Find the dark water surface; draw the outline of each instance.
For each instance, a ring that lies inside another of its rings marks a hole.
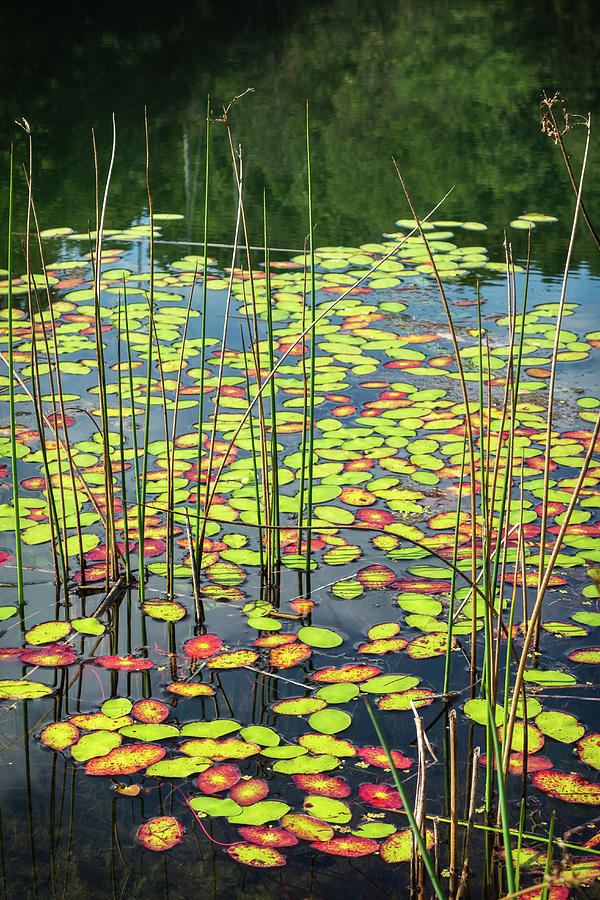
[[[29,7],[0,12],[6,40],[0,62],[1,171],[8,173],[8,144],[14,139],[16,168],[15,231],[24,232],[26,189],[20,166],[28,159],[24,134],[12,121],[25,116],[34,134],[34,190],[41,227],[94,228],[94,177],[90,130],[95,131],[102,173],[109,162],[112,113],[117,126],[117,154],[106,226],[119,229],[148,220],[143,107],[149,116],[152,196],[155,211],[184,214],[184,220],[165,224],[155,253],[162,270],[203,241],[204,148],[207,93],[214,119],[233,96],[253,87],[230,111],[234,139],[242,148],[251,241],[262,241],[262,190],[266,187],[272,245],[301,252],[308,227],[306,214],[305,101],[310,100],[315,244],[360,246],[396,230],[395,220],[410,216],[391,158],[396,158],[419,213],[427,213],[451,187],[455,188],[435,218],[486,223],[488,230],[459,233],[460,245],[484,244],[493,260],[502,261],[505,228],[521,263],[526,253],[527,233],[508,228],[510,221],[532,210],[559,218],[533,231],[530,305],[557,301],[575,201],[559,150],[540,130],[538,106],[542,93],[559,90],[573,113],[598,115],[600,12],[593,3],[433,2],[325,2],[190,3],[149,9],[135,3],[47,9],[32,18]],[[5,898],[220,897],[336,898],[408,896],[407,866],[394,867],[373,856],[348,861],[291,848],[287,867],[263,872],[232,864],[222,846],[238,839],[234,828],[221,818],[202,819],[212,842],[183,806],[178,783],[140,777],[143,794],[131,800],[110,793],[108,778],[90,778],[67,758],[42,747],[36,739],[45,723],[97,708],[104,696],[165,697],[162,687],[175,676],[165,652],[179,652],[192,633],[189,616],[177,629],[149,620],[142,632],[134,595],[124,601],[111,638],[105,635],[99,653],[125,653],[147,645],[156,664],[152,676],[110,672],[78,665],[57,669],[53,706],[46,700],[4,705],[0,722],[0,880]],[[340,631],[344,645],[320,654],[314,668],[351,662],[369,626],[398,616],[392,587],[344,602],[329,590],[331,582],[353,577],[359,567],[388,561],[364,538],[360,563],[316,569],[312,597],[320,604],[314,623]],[[307,728],[303,719],[283,722],[269,711],[273,701],[302,693],[312,665],[288,670],[289,683],[238,671],[222,673],[218,702],[182,699],[172,708],[170,722],[218,717],[275,726],[292,742]],[[217,121],[212,129],[209,240],[231,243],[237,203],[225,130]],[[568,299],[581,305],[566,326],[580,336],[597,329],[599,260],[592,240],[580,225]],[[430,278],[381,295],[384,301],[417,301],[374,324],[396,333],[444,329],[439,300]],[[558,388],[560,429],[592,428],[576,419],[578,396],[598,392],[598,362],[592,353],[566,372]],[[49,579],[48,548],[27,547],[29,624],[63,616]],[[172,813],[184,819],[189,833],[169,854],[150,854],[135,841],[136,828],[150,817]],[[578,667],[578,689],[544,696],[551,707],[573,713],[594,731],[597,667]],[[419,676],[423,685],[439,691],[444,658],[421,661],[385,656],[373,660],[385,671]],[[551,594],[551,618],[563,620],[580,608],[580,590],[589,583],[580,564],[564,589]],[[495,319],[505,311],[506,290],[501,277],[482,274],[485,327],[499,341]],[[213,603],[208,631],[248,644],[248,628],[240,639],[239,604]],[[448,287],[458,326],[473,337],[475,310],[459,306],[476,295],[475,278],[469,275]],[[415,759],[413,718],[406,712],[382,717],[390,744]],[[268,764],[249,761],[242,771],[267,779],[276,798],[300,807],[304,795],[275,776]],[[592,137],[584,200],[593,218],[600,199],[599,143]],[[568,665],[567,654],[582,641],[544,635],[541,650],[545,667]],[[445,815],[448,800],[445,768],[430,768],[428,813]],[[430,741],[444,759],[446,736],[440,700],[424,713]],[[587,822],[596,809],[562,803],[558,810],[557,834]],[[551,808],[538,791],[530,799],[527,829],[545,835]],[[355,703],[351,739],[359,746],[377,743],[365,708]],[[130,244],[117,265],[148,272],[148,243]],[[482,738],[463,716],[460,754],[461,784],[466,783],[469,749]],[[354,791],[363,780],[390,780],[351,759],[343,771]],[[345,388],[357,409],[374,397],[357,371]],[[425,488],[427,511],[455,509],[456,496]],[[554,766],[568,771],[577,764],[572,746],[552,744]],[[209,297],[210,335],[219,335],[224,292]],[[53,260],[85,253],[84,241],[51,243]],[[456,689],[464,692],[469,681],[466,656],[454,653]],[[566,136],[576,172],[583,151],[583,127]],[[283,572],[280,595],[287,601],[299,592],[297,572]],[[512,822],[518,820],[519,777],[509,783]],[[79,416],[72,432],[75,441],[89,437],[88,418]],[[20,641],[13,618],[2,635],[3,647]],[[20,678],[21,665],[2,661],[2,678]],[[261,587],[251,569],[243,591],[254,599]],[[92,656],[93,638],[74,642],[82,657]],[[182,411],[182,430],[192,430],[196,410]],[[298,437],[283,437],[284,455],[298,450]],[[227,252],[216,250],[215,276],[227,265]],[[472,897],[483,895],[482,875],[477,864]],[[108,359],[116,362],[116,338],[107,332]],[[400,576],[412,562],[406,558],[389,563]],[[459,402],[457,384],[444,382],[450,401]],[[165,580],[153,574],[149,588],[161,592]],[[151,439],[162,439],[162,423],[157,415]],[[0,195],[0,221],[6,222],[7,196]],[[20,247],[15,247],[15,269],[25,270]],[[2,603],[14,602],[14,590],[3,587]],[[362,805],[359,812],[378,821],[378,811]],[[226,346],[240,349],[236,328]],[[187,581],[181,593],[191,611]],[[447,353],[449,344],[446,332],[438,340]],[[326,414],[340,401],[327,399]],[[114,310],[116,295],[103,299]]]

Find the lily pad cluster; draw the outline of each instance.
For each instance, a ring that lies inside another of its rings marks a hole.
[[[198,302],[193,302],[185,340],[186,299],[192,289],[202,293],[202,257],[188,255],[153,273],[154,337],[160,343],[162,378],[154,369],[148,383],[150,271],[135,271],[127,241],[148,241],[148,225],[108,233],[100,263],[100,306],[96,307],[90,254],[72,255],[82,236],[56,228],[43,236],[70,249],[48,267],[54,327],[47,309],[30,321],[20,308],[13,311],[18,410],[29,412],[34,350],[54,328],[68,414],[73,462],[78,466],[74,491],[63,447],[47,439],[45,450],[72,566],[81,549],[75,526],[80,521],[88,584],[106,580],[107,550],[101,522],[106,478],[104,441],[93,431],[81,438],[82,407],[98,418],[96,316],[108,366],[108,446],[115,473],[115,530],[121,553],[143,554],[151,578],[144,600],[135,609],[157,641],[137,650],[120,648],[110,610],[91,617],[77,604],[61,620],[28,608],[21,637],[13,594],[0,613],[8,627],[0,660],[10,677],[0,679],[0,700],[39,700],[50,713],[54,671],[73,666],[92,668],[116,694],[102,704],[43,725],[39,743],[133,800],[141,786],[177,782],[186,799],[181,815],[150,818],[136,832],[139,842],[153,852],[177,847],[193,817],[219,820],[228,835],[227,854],[244,865],[281,866],[300,841],[327,855],[355,857],[377,853],[389,864],[410,859],[410,837],[385,750],[364,739],[364,698],[371,698],[385,721],[412,710],[443,702],[427,661],[458,651],[473,622],[482,630],[485,609],[459,572],[470,574],[472,546],[482,551],[483,534],[465,507],[456,515],[468,410],[459,394],[459,374],[448,328],[419,318],[418,302],[430,302],[434,270],[421,237],[403,237],[416,223],[404,220],[378,244],[321,248],[315,253],[316,322],[315,403],[312,509],[300,506],[309,465],[299,447],[305,431],[307,320],[305,255],[274,263],[271,271],[226,270],[210,259],[206,287],[211,309],[220,309],[230,282],[237,315],[273,316],[277,416],[270,410],[243,419],[258,378],[268,376],[268,343],[262,332],[249,357],[234,339],[201,338]],[[541,666],[526,671],[527,703],[520,709],[511,744],[510,773],[528,771],[534,788],[564,803],[597,804],[600,788],[589,771],[600,768],[600,737],[544,696],[544,689],[582,684],[600,649],[580,644],[600,623],[593,601],[599,596],[600,466],[591,463],[579,507],[571,516],[549,590],[568,591],[573,573],[584,583],[567,621],[545,617]],[[600,345],[600,332],[556,331],[556,302],[538,302],[516,324],[523,329],[521,390],[516,400],[511,478],[520,509],[509,510],[509,523],[521,526],[506,535],[507,593],[536,584],[546,435],[545,396],[555,341],[560,365],[586,361]],[[278,602],[257,598],[254,586],[262,552],[256,527],[266,520],[254,466],[255,435],[277,435],[281,563],[286,569],[317,569],[327,590]],[[483,453],[502,478],[509,463],[500,400],[515,365],[505,331],[509,321],[501,316],[489,321],[483,378],[491,397],[482,417],[470,410],[477,441],[475,484],[463,478],[463,498],[481,490]],[[578,395],[554,427],[547,526],[548,553],[561,527],[593,435],[600,399]],[[18,420],[16,449],[20,476],[20,536],[30,561],[50,560],[50,505],[38,433],[33,421]],[[425,225],[440,277],[468,287],[475,273],[484,287],[498,280],[505,263],[489,261],[487,248],[465,243],[483,224],[440,221]],[[140,534],[132,484],[125,505],[119,465],[131,480],[136,451],[131,433],[144,415],[148,389],[150,409],[158,416],[178,410],[180,428],[167,440],[151,434],[144,533]],[[193,631],[192,571],[184,518],[221,464],[224,469],[211,501],[201,560],[201,587],[207,627]],[[226,685],[269,682],[280,684],[256,719],[244,707],[222,717]],[[480,381],[478,330],[464,299],[454,300],[462,315],[460,354],[467,382]],[[352,638],[335,624],[376,600],[385,609]],[[459,568],[453,598],[459,609],[449,638],[448,617],[455,538]],[[555,767],[553,757],[562,744],[574,747],[573,773]],[[479,699],[463,706],[465,718],[485,726],[488,711]],[[401,774],[414,764],[408,742],[391,750]],[[44,399],[50,410],[52,360],[38,365]],[[8,481],[9,431],[0,429],[1,477]],[[163,591],[171,536],[176,598]],[[235,638],[215,632],[224,607],[234,621]],[[6,501],[0,508],[5,533],[14,528],[14,505]],[[528,213],[510,224],[524,229],[552,218]],[[131,697],[118,697],[119,672],[129,680]],[[503,743],[505,710],[496,708],[499,742]],[[0,343],[8,341],[7,313],[0,314]],[[13,293],[26,292],[28,279],[16,278]],[[169,528],[165,509],[173,503],[177,514]],[[2,375],[0,401],[7,401],[7,377]],[[567,644],[570,662],[554,663]],[[523,627],[515,623],[511,639],[520,641]],[[574,317],[578,304],[568,302],[564,314]],[[490,517],[491,541],[501,523]],[[299,531],[300,514],[312,529]],[[7,545],[0,564],[12,559]],[[198,427],[199,399],[205,416]],[[525,577],[517,564],[524,553]]]

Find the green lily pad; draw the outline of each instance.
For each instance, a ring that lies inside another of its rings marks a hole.
[[[242,825],[263,825],[268,822],[273,821],[277,821],[289,812],[291,807],[284,802],[272,800],[262,800],[240,809],[239,813],[233,813],[228,815],[228,820],[231,824]]]
[[[556,740],[567,744],[572,743],[582,738],[585,733],[585,728],[581,726],[575,716],[559,711],[545,711],[539,713],[535,719],[535,723],[542,733]]]
[[[344,703],[354,699],[359,696],[360,692],[357,685],[348,683],[335,684],[327,685],[316,692],[315,697],[328,703]]]
[[[341,645],[343,641],[342,637],[331,629],[314,627],[315,626],[305,626],[300,629],[298,633],[298,639],[310,647],[322,649],[329,649]]]
[[[310,795],[304,799],[303,808],[307,813],[332,824],[345,825],[352,819],[352,813],[347,804],[342,801],[332,798],[314,795]]]
[[[189,757],[185,756],[166,760],[162,760],[151,765],[146,770],[146,774],[154,777],[163,778],[189,778],[192,774],[201,773],[213,765],[213,762],[203,757]]]
[[[350,715],[344,711],[333,708],[329,708],[313,713],[308,720],[309,724],[314,730],[324,734],[330,735],[335,734],[344,730],[350,726],[352,720]]]

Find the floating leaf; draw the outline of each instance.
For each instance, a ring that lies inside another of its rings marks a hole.
[[[185,756],[159,761],[147,767],[146,772],[147,775],[160,778],[188,778],[192,775],[203,771],[209,768],[213,764],[208,759],[201,757],[189,757]]]
[[[383,748],[370,746],[357,749],[358,753],[369,765],[373,765],[385,769],[390,769],[386,754]],[[405,757],[398,751],[392,750],[391,753],[392,760],[396,768],[400,770],[409,768],[412,764],[411,760]]]
[[[361,684],[360,690],[367,693],[383,694],[394,692],[400,692],[411,689],[419,683],[420,679],[414,676],[410,676],[397,674],[390,674],[388,675],[380,675],[369,679]]]
[[[215,692],[214,688],[210,685],[194,682],[175,682],[166,686],[166,690],[176,695],[186,697],[213,696]]]
[[[118,747],[105,756],[98,758],[94,758],[88,761],[85,768],[86,774],[115,776],[133,774],[162,759],[166,752],[164,748],[153,744],[137,744]]]
[[[222,740],[207,738],[203,739],[194,739],[183,742],[180,747],[181,752],[193,756],[203,756],[218,761],[229,759],[243,759],[259,753],[262,749],[256,744],[250,743],[234,738]]]
[[[572,743],[582,738],[585,733],[585,728],[580,725],[576,717],[566,713],[554,711],[547,711],[545,712],[540,712],[535,719],[535,723],[542,733],[556,740],[567,744]],[[532,748],[529,752],[534,752]]]
[[[361,644],[358,648],[358,653],[379,655],[391,652],[398,652],[407,646],[408,641],[402,638],[383,638],[367,643]]]
[[[244,728],[240,731],[240,735],[244,740],[258,744],[262,747],[274,747],[279,745],[281,739],[279,734],[269,727],[255,725]]]
[[[231,765],[223,765],[221,766],[213,766],[200,774],[196,780],[197,787],[204,793],[211,794],[227,790],[241,780],[241,771],[237,766]]]
[[[341,777],[329,776],[322,774],[305,774],[300,773],[293,775],[294,783],[299,789],[315,795],[340,799],[350,796],[350,788],[346,781]]]
[[[24,679],[22,680],[0,680],[0,699],[19,700],[37,699],[52,694],[53,689],[46,685]]]
[[[140,723],[126,726],[120,729],[120,733],[125,737],[146,742],[153,742],[170,738],[179,734],[179,729],[173,725]]]
[[[71,619],[71,627],[78,632],[86,635],[99,636],[105,633],[105,626],[95,618],[91,617],[83,617],[85,618]]]
[[[137,838],[145,848],[154,851],[164,851],[170,849],[181,841],[183,837],[184,831],[183,825],[175,818],[171,816],[160,816],[149,820],[138,829]]]
[[[51,644],[61,640],[68,635],[71,630],[71,625],[69,622],[53,621],[48,621],[37,625],[25,632],[24,639],[31,644]]]
[[[259,654],[255,651],[241,649],[239,650],[222,653],[209,659],[207,663],[207,667],[213,669],[234,669],[252,665],[258,658]]]
[[[230,798],[243,807],[251,805],[263,800],[268,795],[269,791],[268,784],[260,779],[250,778],[251,779],[242,780],[233,785],[229,793]]]
[[[592,767],[600,770],[600,734],[596,733],[587,733],[579,742],[577,748],[577,752],[581,761]]]
[[[312,652],[310,648],[305,644],[300,642],[296,642],[271,649],[269,656],[269,661],[271,666],[277,668],[291,668],[299,665],[311,656]]]
[[[159,701],[150,699],[138,701],[134,704],[131,710],[131,715],[140,722],[151,724],[160,724],[169,716],[169,708],[164,704]]]
[[[378,843],[370,838],[351,834],[336,837],[328,841],[311,843],[312,848],[331,855],[346,857],[359,857],[371,854],[377,851],[379,847]]]
[[[259,868],[278,867],[286,864],[285,858],[280,852],[273,848],[269,847],[259,846],[254,843],[249,843],[242,842],[227,846],[226,851],[231,858],[244,865]]]
[[[334,834],[334,828],[328,823],[312,816],[301,813],[289,813],[282,818],[281,825],[284,829],[302,840],[311,841],[318,841],[322,842],[330,840]]]
[[[569,655],[569,659],[574,662],[583,663],[596,664],[596,665],[600,663],[600,647],[592,647],[590,648],[585,648],[572,651]]]
[[[172,622],[179,621],[187,615],[186,608],[179,603],[174,601],[156,600],[145,600],[142,604],[142,609],[144,613],[157,620],[161,621]]]
[[[220,651],[223,646],[222,640],[216,635],[207,634],[195,637],[185,642],[184,646],[184,650],[187,655],[196,659],[207,659]]]
[[[574,773],[565,773],[554,769],[534,773],[531,777],[535,786],[551,796],[569,803],[581,803],[587,805],[598,805],[600,801],[600,785],[590,783],[580,776]]]
[[[446,654],[447,637],[445,632],[434,632],[425,635],[421,635],[409,642],[406,651],[409,656],[414,659],[424,659],[431,658]],[[453,648],[457,643],[453,637],[452,644]]]
[[[229,798],[221,798],[210,796],[196,797],[189,800],[189,804],[194,811],[213,817],[225,817],[234,816],[243,810],[236,802]]]
[[[382,710],[394,710],[399,711],[411,709],[411,702],[417,708],[431,704],[435,698],[434,692],[428,689],[420,688],[415,688],[404,692],[388,694],[381,698],[377,702],[377,707]]]
[[[285,847],[294,846],[298,843],[298,839],[289,832],[281,828],[253,825],[243,826],[238,829],[241,836],[244,840],[262,847]]]
[[[97,657],[94,661],[99,665],[105,668],[116,670],[133,671],[140,671],[149,669],[154,667],[153,662],[149,660],[132,656],[114,656]]]
[[[115,719],[126,716],[131,712],[133,704],[128,698],[113,698],[103,702],[101,709],[102,715]],[[129,718],[126,722],[122,722],[122,725],[127,724],[131,724],[131,720]]]
[[[325,709],[326,705],[325,700],[313,697],[302,697],[298,698],[291,698],[279,701],[274,704],[272,708],[273,712],[283,715],[309,715]]]
[[[547,670],[531,669],[525,671],[523,677],[524,681],[537,684],[541,686],[553,687],[571,685],[576,683],[575,677],[559,670]]]
[[[35,666],[52,667],[71,665],[78,660],[77,654],[69,644],[49,644],[37,649],[27,649],[20,652],[19,657],[26,664]]]
[[[544,744],[545,740],[543,734],[535,726],[519,722],[515,722],[513,730],[511,747],[511,751],[524,752],[526,746],[528,753],[536,753]],[[503,742],[503,726],[498,727],[498,737]]]
[[[307,749],[312,753],[330,755],[336,757],[350,757],[356,755],[356,748],[349,740],[340,739],[328,734],[310,734],[301,735],[298,739],[301,746]]]
[[[99,731],[95,731],[88,734],[84,734],[77,742],[71,746],[71,753],[74,759],[80,762],[84,762],[93,758],[105,756],[113,749],[120,746],[122,740],[122,736],[113,732]]]
[[[55,750],[62,750],[67,748],[74,744],[79,738],[79,728],[68,722],[57,722],[47,725],[41,732],[40,739],[43,744]]]
[[[410,862],[412,850],[411,829],[406,829],[394,833],[387,838],[380,844],[379,849],[381,857],[388,863]],[[426,848],[429,850],[433,847],[434,841],[433,833],[427,829],[425,838]]]
[[[327,685],[316,692],[315,696],[320,699],[328,703],[344,703],[349,701],[358,697],[360,692],[358,687],[352,683],[341,683],[335,684]]]
[[[316,681],[330,684],[345,683],[358,683],[363,682],[380,674],[382,670],[374,666],[354,665],[350,664],[337,668],[325,668],[311,673],[311,679]]]
[[[343,638],[331,629],[312,627],[314,626],[307,626],[300,629],[298,633],[299,640],[311,647],[322,649],[329,649],[341,645]]]
[[[314,795],[310,795],[304,800],[303,807],[307,813],[330,823],[343,825],[349,822],[352,817],[351,811],[347,804],[341,801],[329,797]]]
[[[70,718],[70,723],[81,729],[88,730],[95,730],[118,731],[119,729],[132,724],[133,720],[126,715],[121,716],[111,715],[107,715],[101,711],[96,713],[77,714]],[[104,706],[111,701],[105,701]]]
[[[332,735],[344,730],[349,727],[352,721],[351,716],[344,711],[333,708],[328,708],[313,713],[309,718],[309,724],[314,730],[323,734]]]
[[[402,801],[398,792],[387,784],[380,784],[366,783],[359,786],[359,798],[373,806],[384,809],[398,810],[402,808]]]
[[[375,641],[392,638],[400,632],[400,625],[396,622],[390,622],[373,626],[367,631],[367,635],[370,641]]]
[[[266,822],[279,820],[291,810],[289,805],[280,801],[268,800],[263,800],[244,807],[237,813],[229,815],[229,820],[231,824],[247,825],[264,825]]]
[[[199,721],[187,723],[183,725],[180,731],[181,735],[204,738],[218,738],[235,732],[240,730],[240,724],[232,720],[224,719],[218,719],[213,721]]]
[[[366,588],[371,589],[382,590],[395,581],[396,577],[395,573],[390,569],[382,565],[372,565],[360,570],[356,576],[357,580]]]
[[[317,774],[337,768],[339,764],[339,758],[326,754],[310,757],[306,755],[291,759],[282,759],[276,762],[273,766],[274,771],[289,775],[300,774]]]

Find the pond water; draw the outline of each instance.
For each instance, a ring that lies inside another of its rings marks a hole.
[[[514,452],[505,575],[505,626],[515,597],[514,646],[520,653],[524,603],[531,615],[536,590],[552,347],[575,200],[558,147],[539,130],[539,94],[560,89],[573,115],[598,108],[590,77],[599,30],[589,5],[508,11],[502,3],[362,4],[347,2],[246,6],[225,17],[206,5],[107,22],[86,9],[76,33],[52,17],[29,33],[31,66],[10,49],[1,65],[3,122],[25,115],[33,131],[35,201],[42,236],[55,328],[50,323],[38,251],[31,265],[42,308],[34,332],[45,415],[54,410],[43,334],[60,360],[69,442],[79,471],[76,495],[54,432],[45,427],[49,470],[56,499],[62,470],[70,590],[56,590],[42,452],[34,410],[27,278],[15,278],[13,319],[18,467],[25,604],[19,613],[12,527],[8,378],[2,373],[2,564],[0,852],[5,897],[187,897],[192,883],[211,896],[347,897],[362,894],[408,896],[407,819],[363,697],[370,699],[411,801],[415,793],[418,747],[410,700],[419,705],[432,751],[427,770],[427,827],[440,817],[439,864],[449,866],[448,713],[458,711],[459,818],[464,821],[473,747],[486,751],[485,710],[467,706],[472,676],[479,698],[485,607],[471,603],[468,582],[447,563],[470,576],[473,542],[480,558],[491,537],[469,518],[470,477],[467,462],[457,549],[453,549],[465,430],[465,408],[453,340],[425,245],[414,227],[390,157],[395,156],[420,216],[455,188],[426,227],[449,305],[472,408],[477,452],[487,458],[489,500],[499,438],[507,448],[512,420],[501,415],[509,350],[504,232],[515,256],[515,309],[523,306],[529,222],[532,246],[519,392],[514,411]],[[545,598],[539,655],[527,668],[529,776],[506,777],[510,827],[517,828],[522,792],[526,790],[524,885],[540,883],[552,810],[555,832],[594,861],[599,780],[596,658],[577,655],[598,648],[599,466],[593,457]],[[579,224],[560,335],[550,462],[548,542],[551,551],[589,447],[600,401],[598,390],[598,254],[583,221]],[[244,194],[250,243],[261,246],[263,187],[267,190],[271,303],[262,251],[252,251],[254,304],[245,252],[232,253],[238,198],[224,123],[212,123],[205,327],[202,322],[206,95],[215,120],[226,103],[250,86],[229,112],[235,144],[243,146]],[[298,509],[306,502],[309,449],[303,442],[309,349],[302,355],[312,287],[303,250],[307,228],[305,98],[310,100],[316,308],[311,564],[298,551]],[[106,490],[111,494],[115,536],[135,575],[139,564],[137,491],[147,430],[143,577],[106,604]],[[96,304],[88,228],[96,228],[90,126],[95,128],[102,181],[109,160],[112,111],[116,117],[117,143]],[[504,896],[507,875],[479,829],[474,838],[471,896]],[[185,510],[197,545],[212,442],[215,471],[223,463],[205,528],[200,583],[204,617],[194,599]],[[13,275],[25,274],[26,188],[20,169],[28,154],[24,133],[14,130],[16,170]],[[276,472],[283,565],[270,580],[259,569],[272,543],[257,536]],[[268,373],[268,309],[273,320],[275,404],[265,388],[264,415],[241,421],[248,402]],[[173,848],[159,853],[144,846],[146,823],[174,816]],[[598,195],[598,152],[593,130],[584,201],[593,221]],[[151,247],[145,164],[143,105],[148,104],[154,233]],[[108,452],[103,448],[96,329],[103,342]],[[450,651],[450,697],[444,698],[448,609],[460,604]],[[586,130],[581,125],[566,136],[576,174]],[[87,585],[80,590],[76,513],[81,516]],[[277,463],[257,449],[276,423]],[[0,334],[3,355],[9,342],[4,269]],[[21,700],[13,681],[38,684],[39,698]],[[478,628],[475,674],[470,671],[472,623]],[[22,34],[20,13],[12,9],[6,24]],[[499,505],[487,522],[494,546]],[[104,485],[108,457],[113,465],[113,487]],[[483,805],[486,769],[481,768],[478,796]],[[300,708],[277,703],[307,697]],[[258,840],[274,842],[261,858]],[[511,746],[523,750],[523,727]]]

